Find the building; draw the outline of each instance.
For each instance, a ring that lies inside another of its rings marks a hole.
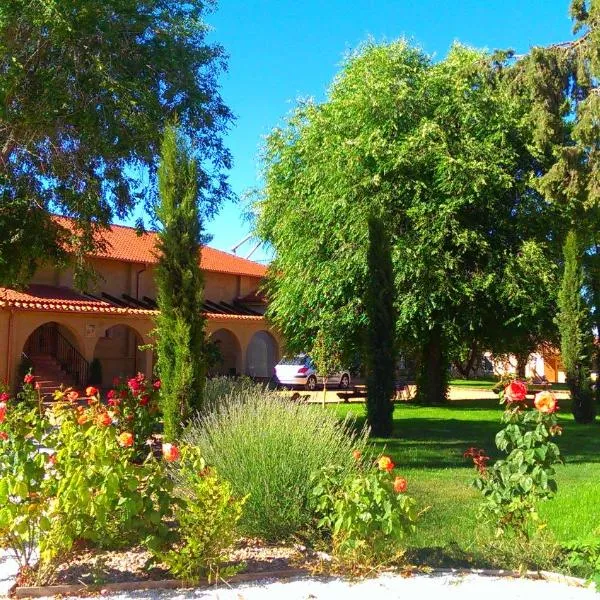
[[[88,258],[98,275],[97,282],[84,294],[73,289],[73,271],[46,267],[36,272],[28,288],[22,291],[0,288],[0,380],[13,384],[24,366],[32,363],[35,374],[50,388],[61,381],[74,386],[87,384],[91,362],[101,365],[102,387],[109,387],[114,377],[131,375],[140,371],[151,375],[155,358],[150,347],[156,312],[154,270],[158,261],[155,253],[156,235],[152,232],[141,235],[133,228],[115,225],[103,235],[104,248]],[[222,360],[215,372],[229,375],[246,374],[259,379],[269,379],[280,356],[280,337],[268,327],[263,314],[266,305],[259,289],[266,270],[263,265],[205,246],[200,254],[205,283],[205,312],[207,320],[207,333],[220,349]],[[67,228],[70,222],[66,219],[58,218]]]

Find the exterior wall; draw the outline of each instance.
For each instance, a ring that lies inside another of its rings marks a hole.
[[[539,352],[530,354],[525,371],[526,378],[545,377],[549,383],[564,383],[566,379],[558,354],[543,353]],[[493,357],[491,353],[487,352],[484,355],[494,364],[494,373],[499,376],[507,374],[516,374],[517,368],[517,359],[515,355],[510,355],[501,359]]]

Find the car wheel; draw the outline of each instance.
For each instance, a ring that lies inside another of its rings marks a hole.
[[[339,387],[341,389],[348,389],[349,387],[350,382],[348,374],[343,374],[340,380]]]
[[[306,389],[310,391],[315,391],[317,387],[317,380],[315,376],[311,375],[308,379],[306,383]]]

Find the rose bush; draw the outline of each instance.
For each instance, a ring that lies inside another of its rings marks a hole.
[[[407,480],[400,476],[392,477],[394,465],[389,456],[381,456],[373,463],[357,460],[356,470],[350,473],[342,471],[338,466],[326,466],[313,475],[313,492],[316,502],[316,513],[319,519],[317,527],[331,536],[333,555],[343,563],[366,566],[391,561],[402,553],[405,536],[415,529],[416,515],[414,499],[407,495]]]
[[[503,427],[496,436],[496,447],[507,456],[488,467],[485,451],[471,448],[464,455],[473,459],[478,475],[474,482],[475,487],[480,490],[484,498],[480,515],[486,522],[493,525],[498,537],[510,532],[525,541],[540,528],[537,504],[553,497],[557,489],[554,466],[561,461],[559,448],[552,439],[563,431],[556,421],[557,401],[552,392],[542,392],[536,396],[533,410],[528,409],[523,402],[527,390],[524,382],[512,381],[500,394],[500,401],[507,405],[502,417]]]

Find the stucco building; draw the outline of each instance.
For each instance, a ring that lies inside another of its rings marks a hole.
[[[157,310],[154,272],[157,264],[155,233],[139,235],[134,228],[114,226],[104,236],[105,248],[88,257],[99,278],[86,293],[78,293],[73,286],[73,271],[47,267],[36,272],[28,288],[22,291],[0,288],[0,380],[14,384],[22,364],[32,363],[34,372],[49,389],[61,379],[75,386],[87,384],[91,362],[97,359],[101,366],[103,387],[109,387],[114,376],[126,376],[142,371],[150,376],[154,363],[153,350],[144,346],[152,343],[151,335]],[[276,332],[270,330],[263,315],[265,306],[259,288],[266,271],[263,265],[205,246],[200,254],[205,283],[205,313],[207,320],[207,333],[218,345],[223,359],[215,371],[224,374],[245,374],[262,379],[270,378],[280,355],[280,340]]]

